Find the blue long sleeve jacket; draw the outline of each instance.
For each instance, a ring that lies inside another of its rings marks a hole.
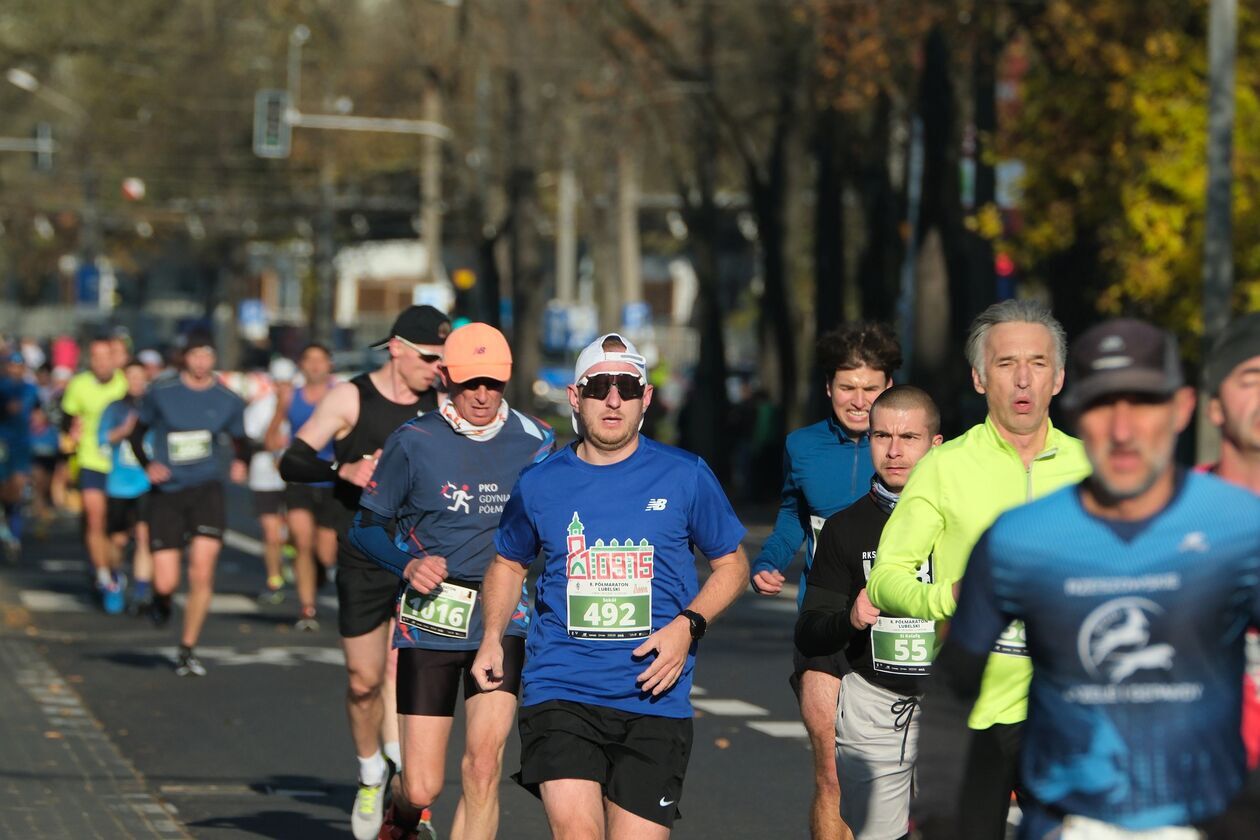
[[[782,572],[788,567],[802,543],[806,543],[805,572],[811,567],[817,535],[826,518],[851,505],[868,491],[874,471],[867,434],[853,436],[832,416],[824,420],[788,434],[785,443],[781,504],[774,529],[752,565],[751,574],[774,569]],[[804,596],[805,578],[802,574],[798,596],[798,607]]]

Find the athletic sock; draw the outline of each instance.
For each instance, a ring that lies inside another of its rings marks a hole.
[[[400,744],[397,740],[384,743],[383,750],[385,757],[393,763],[396,771],[400,771],[402,767]]]
[[[360,768],[359,773],[359,779],[362,784],[376,786],[384,783],[387,772],[387,766],[383,756],[379,751],[366,758],[362,757],[358,758]]]
[[[96,583],[99,588],[107,588],[112,584],[113,580],[112,573],[110,569],[106,567],[100,567],[96,569]]]

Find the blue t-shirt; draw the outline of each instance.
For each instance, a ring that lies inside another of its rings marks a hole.
[[[153,460],[167,466],[171,472],[170,479],[152,488],[157,492],[172,492],[210,482],[226,480],[230,456],[222,439],[224,435],[239,439],[245,438],[243,423],[244,402],[240,397],[217,381],[207,389],[190,388],[178,377],[152,384],[141,404],[139,422],[149,427],[152,434]]]
[[[1245,627],[1260,619],[1260,498],[1208,475],[1189,474],[1168,506],[1139,529],[1117,529],[1084,511],[1078,486],[1069,487],[1000,516],[976,545],[969,562],[949,639],[975,655],[984,655],[1012,619],[1024,620],[1033,673],[1021,758],[1023,782],[1036,800],[1058,811],[1092,818],[1133,830],[1194,823],[1221,813],[1242,786],[1246,769],[1240,727]]]
[[[128,397],[110,404],[104,411],[98,429],[98,443],[102,451],[111,451],[111,469],[107,477],[105,489],[108,497],[127,499],[137,498],[150,490],[150,483],[146,473],[137,460],[129,440],[124,439],[112,447],[108,439],[109,434],[124,424],[131,413],[139,410],[140,400]],[[146,435],[146,441],[151,441],[151,433]]]
[[[310,418],[314,412],[316,404],[307,400],[305,396],[305,388],[295,388],[287,415],[291,434],[295,436],[302,427]],[[329,441],[317,454],[319,458],[329,461],[335,461],[333,441]],[[333,487],[334,481],[309,483],[305,485],[312,487]]]
[[[475,587],[462,587],[475,592],[495,556],[494,535],[511,487],[524,468],[545,458],[554,448],[554,431],[542,422],[511,409],[504,427],[491,439],[481,441],[456,433],[438,412],[429,412],[400,426],[387,441],[375,471],[359,502],[364,508],[396,521],[395,544],[414,556],[437,555],[446,559],[449,584],[474,583]],[[414,592],[409,599],[417,604],[401,604],[394,640],[395,646],[447,650],[476,650],[483,635],[482,613],[476,603],[480,595],[463,595],[472,601],[461,611],[461,602],[422,596]],[[524,637],[529,629],[524,595],[505,633]],[[423,613],[431,600],[423,627],[407,624],[407,618],[416,618],[407,607]],[[454,586],[443,585],[449,597]]]
[[[695,645],[681,676],[671,688],[656,698],[639,690],[635,678],[651,664],[631,654],[650,634],[670,623],[692,602],[699,588],[693,549],[712,560],[736,551],[745,532],[713,473],[699,456],[640,436],[637,451],[620,463],[598,467],[581,460],[570,445],[522,474],[503,513],[495,543],[499,554],[528,567],[541,550],[545,566],[538,581],[526,652],[522,706],[553,700],[567,700],[660,717],[689,718],[692,714],[690,701]]]
[[[0,379],[0,433],[11,448],[29,448],[31,435],[30,428],[30,418],[32,410],[39,404],[39,393],[36,385],[21,379],[5,378]]]

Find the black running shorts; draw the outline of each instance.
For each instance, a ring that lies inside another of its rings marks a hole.
[[[333,495],[334,487],[324,487],[295,483],[289,483],[284,492],[285,505],[289,511],[304,510],[311,512],[317,527],[340,530],[343,526],[345,518],[344,507]]]
[[[144,494],[135,498],[107,497],[106,523],[108,534],[114,534],[130,532],[139,522],[149,522],[149,494]]]
[[[339,609],[338,622],[340,635],[344,638],[352,638],[372,632],[391,619],[395,612],[401,580],[398,576],[377,566],[357,552],[347,548],[344,535],[339,540],[336,583]]]
[[[476,650],[455,651],[414,648],[399,648],[397,674],[397,709],[399,714],[445,717],[453,717],[462,677],[465,701],[481,693],[470,668],[476,655]],[[519,695],[521,673],[524,660],[524,638],[506,635],[503,640],[504,664],[504,682],[497,690]]]
[[[668,828],[681,816],[677,804],[680,800],[693,737],[692,720],[636,714],[605,707],[557,700],[521,708],[519,718],[521,745],[521,769],[514,779],[537,796],[542,782],[566,779],[582,779],[600,782],[606,797],[624,810]]]
[[[279,490],[271,491],[256,491],[252,491],[254,513],[257,518],[266,515],[279,515],[284,505],[284,491]]]
[[[153,551],[184,548],[193,537],[207,537],[221,541],[225,528],[225,506],[223,485],[218,480],[195,486],[166,492],[156,487],[149,495],[150,546]]]
[[[815,671],[828,674],[840,680],[851,670],[843,650],[831,655],[812,657],[807,657],[794,647],[793,652],[793,671],[789,678],[789,685],[799,701],[800,695],[800,682],[802,674],[807,671]]]

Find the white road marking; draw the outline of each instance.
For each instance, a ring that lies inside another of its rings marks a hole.
[[[808,739],[808,731],[801,721],[752,721],[747,724],[749,728],[767,735],[778,738],[789,738]]]
[[[256,539],[228,528],[224,533],[223,543],[229,547],[252,555],[261,557],[263,553],[263,543]]]
[[[795,614],[797,613],[797,605],[795,600],[784,600],[763,598],[751,604],[753,608],[766,611]]]
[[[253,598],[237,594],[216,594],[212,597],[210,612],[216,614],[258,614],[259,606]],[[185,606],[187,596],[183,594],[176,594],[174,600],[181,608]]]
[[[692,701],[692,706],[710,714],[721,716],[746,716],[751,717],[768,715],[770,711],[742,700],[734,699],[700,699]]]
[[[84,560],[49,559],[41,562],[41,570],[50,573],[62,573],[83,571],[87,569],[88,563]]]
[[[24,590],[19,593],[23,607],[33,612],[86,612],[92,607],[88,602],[73,594],[55,592],[39,590]]]
[[[249,650],[223,646],[196,647],[198,657],[208,663],[218,666],[237,666],[260,665],[287,667],[294,667],[306,664],[323,664],[344,667],[344,657],[341,649],[314,647],[284,647],[270,646]],[[161,647],[148,649],[152,653],[168,658],[172,663],[176,660],[177,647]]]
[[[694,684],[693,683],[690,693],[690,697],[701,697],[707,694],[706,690]]]

